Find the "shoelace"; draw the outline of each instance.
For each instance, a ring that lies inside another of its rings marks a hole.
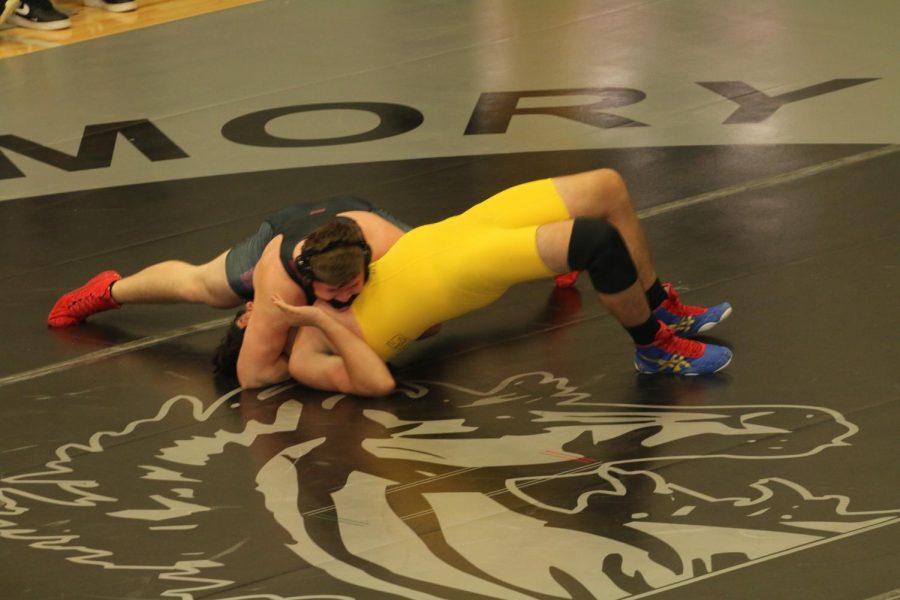
[[[689,316],[698,315],[703,313],[707,310],[702,307],[683,304],[680,300],[680,298],[676,291],[671,286],[667,286],[666,290],[668,294],[668,298],[664,303],[665,307],[672,313],[683,316]]]
[[[703,355],[704,351],[705,345],[699,342],[677,336],[668,328],[664,328],[658,335],[654,345],[665,350],[665,351],[687,357],[698,357]]]
[[[65,305],[67,312],[79,317],[86,311],[90,314],[101,299],[92,291],[80,293],[75,292],[75,297],[69,300]]]

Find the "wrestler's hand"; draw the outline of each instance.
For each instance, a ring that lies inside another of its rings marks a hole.
[[[319,308],[311,306],[298,306],[287,304],[278,293],[272,295],[271,300],[282,312],[285,316],[288,323],[292,326],[318,326],[324,316],[323,311]]]

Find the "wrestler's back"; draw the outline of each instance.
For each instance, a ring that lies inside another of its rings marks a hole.
[[[470,219],[459,216],[438,223],[417,228],[405,234],[383,258],[373,263],[369,282],[351,308],[365,340],[385,359],[394,356],[433,325],[447,321],[492,303],[514,283],[550,274],[537,256],[534,239],[536,227],[508,229],[473,227]]]

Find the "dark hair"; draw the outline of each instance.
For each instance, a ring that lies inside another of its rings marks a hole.
[[[310,234],[305,241],[298,260],[305,265],[312,279],[334,285],[342,285],[351,281],[361,273],[365,273],[371,256],[371,251],[358,224],[350,219],[339,218],[325,224]]]
[[[219,375],[233,377],[237,377],[237,361],[244,338],[245,328],[238,327],[236,323],[246,311],[246,307],[237,312],[225,335],[218,346],[212,359],[215,374]]]

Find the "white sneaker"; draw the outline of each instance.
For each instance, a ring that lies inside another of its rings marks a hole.
[[[137,10],[137,3],[133,0],[82,0],[84,5],[91,7],[104,9],[113,12],[125,12]]]
[[[71,22],[67,15],[57,10],[49,0],[21,0],[20,5],[8,19],[12,24],[22,27],[39,30],[57,30],[71,27]]]

